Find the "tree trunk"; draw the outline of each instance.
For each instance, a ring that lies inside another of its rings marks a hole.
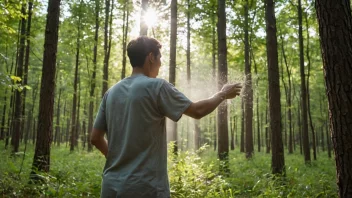
[[[76,121],[77,103],[77,91],[79,66],[80,62],[80,49],[81,21],[81,10],[82,0],[80,1],[80,5],[79,12],[77,27],[76,49],[75,71],[74,78],[74,85],[73,83],[74,88],[72,104],[71,130],[70,145],[70,150],[71,152],[74,151],[74,148],[76,144],[76,137],[77,125]]]
[[[102,97],[103,97],[108,88],[108,76],[109,54],[109,44],[108,46],[109,40],[109,32],[112,30],[109,30],[109,22],[110,16],[109,18],[110,10],[110,0],[105,0],[105,14],[104,33],[104,50],[103,75],[102,94],[101,93]]]
[[[326,90],[328,98],[328,104],[330,115],[331,132],[332,142],[335,154],[337,174],[337,183],[339,191],[339,197],[352,197],[352,157],[351,153],[352,131],[351,123],[352,113],[352,70],[351,66],[352,62],[352,31],[351,33],[352,22],[351,9],[349,0],[333,1],[321,0],[317,0],[315,4],[319,26],[320,39],[321,43]]]
[[[244,41],[245,45],[245,77],[246,75],[244,88],[245,92],[244,98],[245,104],[244,102],[245,116],[245,131],[246,145],[245,143],[246,149],[246,157],[247,159],[252,158],[253,152],[254,152],[253,139],[253,95],[252,84],[251,69],[250,56],[249,35],[249,25],[249,21],[248,20],[249,16],[248,0],[246,0],[245,7],[244,5],[245,21],[245,28],[244,33],[245,31],[245,37]]]
[[[284,46],[284,40],[282,36],[281,37],[282,51],[282,55],[284,59],[284,63],[285,63],[288,81],[288,87],[286,92],[287,110],[287,117],[289,126],[289,130],[288,149],[288,153],[291,154],[293,153],[293,136],[292,117],[292,101],[291,94],[292,86],[291,75],[291,71],[288,65],[287,59]]]
[[[175,86],[176,78],[176,50],[177,30],[177,0],[171,0],[171,17],[170,46],[170,53],[169,66],[170,64],[169,73],[169,82]],[[175,142],[173,151],[176,155],[178,150],[177,123],[170,120],[171,127],[170,127],[172,135],[171,140]]]
[[[266,0],[266,30],[267,34],[266,38],[267,42],[267,51],[268,69],[269,91],[269,97],[270,119],[271,136],[272,154],[272,174],[285,174],[285,169],[284,154],[282,138],[281,117],[280,91],[280,83],[278,63],[278,52],[276,32],[275,6],[273,0]]]
[[[27,44],[25,54],[24,71],[23,80],[23,84],[26,85],[28,84],[28,72],[29,62],[30,44],[30,33],[31,25],[32,13],[33,3],[34,2],[30,1],[28,3],[28,14],[27,23],[26,38]],[[25,118],[26,100],[26,94],[27,90],[26,87],[23,91],[23,102],[22,117]],[[21,122],[22,126],[21,127],[23,132],[21,133],[28,132],[24,134],[27,139],[28,135],[27,133],[29,132],[28,128],[24,129],[25,120],[27,123],[30,122],[27,118]],[[27,142],[26,139],[25,142]]]
[[[122,45],[123,52],[122,63],[121,80],[125,78],[126,68],[126,58],[127,40],[128,35],[129,17],[129,9],[130,5],[129,4],[129,0],[125,0],[124,3],[123,20],[123,40]]]
[[[56,124],[55,131],[54,142],[58,145],[56,146],[60,146],[60,140],[59,136],[60,132],[60,101],[61,97],[62,89],[60,89],[59,92],[57,104],[56,117]]]
[[[141,0],[142,2],[141,9],[143,10],[141,10],[140,27],[140,36],[147,36],[148,32],[148,27],[145,21],[145,18],[144,18],[148,9],[148,1],[150,0]],[[171,5],[172,3],[174,1],[171,1]],[[172,5],[171,6],[172,8]]]
[[[216,13],[213,11],[211,15],[212,25],[212,75],[214,82],[216,79],[216,43],[216,25],[215,21]],[[214,120],[213,124],[214,130],[213,129],[214,135],[214,151],[216,151],[217,145],[217,127],[216,116],[214,116]],[[215,8],[215,5],[214,6]]]
[[[1,122],[1,129],[0,136],[0,140],[4,140],[5,136],[5,131],[8,131],[8,125],[5,129],[6,112],[7,108],[7,88],[5,91],[4,101],[3,110]]]
[[[242,97],[241,104],[241,129],[240,142],[241,140],[240,145],[240,152],[244,152],[245,151],[245,147],[244,132],[245,131],[244,127],[245,121],[244,106],[244,101]]]
[[[22,114],[23,106],[23,94],[24,93],[19,90],[15,90],[15,104],[14,119],[12,123],[13,127],[12,135],[12,139],[11,141],[13,144],[13,152],[18,152],[19,150],[19,145],[20,137],[22,129],[21,128],[23,120]],[[20,77],[22,80],[23,76],[23,64],[25,51],[26,31],[26,21],[25,17],[26,13],[26,5],[24,2],[22,5],[21,13],[23,14],[23,18],[21,20],[20,46],[19,51],[17,69],[16,76]]]
[[[301,110],[302,118],[302,123],[301,121],[302,127],[302,135],[303,145],[304,157],[305,163],[311,163],[310,150],[309,140],[308,129],[307,106],[307,98],[305,77],[304,64],[303,34],[302,31],[302,13],[301,0],[298,0],[298,10],[299,30],[299,44],[300,64],[301,84],[301,94],[302,112]]]
[[[60,0],[49,0],[48,7],[47,21],[46,25],[43,61],[43,65],[41,83],[40,97],[39,110],[38,123],[37,138],[35,152],[33,162],[32,171],[31,175],[37,171],[49,172],[50,168],[50,147],[52,138],[53,118],[54,99],[56,64],[56,58],[58,39],[59,22],[60,8]]]
[[[233,150],[235,149],[235,136],[234,134],[236,130],[236,118],[237,117],[233,116],[233,119],[231,127],[231,136],[230,145],[230,149]]]
[[[306,21],[306,25],[307,43],[307,47],[306,51],[307,59],[308,65],[307,63],[308,68],[307,77],[307,85],[306,89],[307,97],[307,108],[309,119],[310,126],[312,135],[313,156],[313,160],[317,160],[316,152],[317,154],[316,135],[315,130],[313,124],[311,112],[310,99],[310,91],[309,86],[310,74],[311,66],[310,55],[309,50],[310,52],[309,43],[309,39],[310,37],[309,32],[309,28],[307,14],[305,16]]]
[[[226,10],[225,12],[226,4],[224,0],[218,0],[218,22],[217,26],[218,38],[218,87],[219,91],[223,85],[227,83],[228,68],[227,67],[227,54],[226,31]],[[221,162],[220,168],[220,172],[227,173],[229,172],[229,161],[228,156],[229,150],[228,131],[227,116],[228,118],[227,111],[227,105],[226,101],[219,105],[218,110],[218,156]]]
[[[256,108],[257,126],[257,130],[258,148],[258,152],[262,151],[261,150],[261,137],[260,122],[261,124],[259,109],[259,78],[257,68],[257,66],[254,55],[253,50],[250,50],[251,54],[251,59],[252,57],[255,73],[257,77],[256,78],[256,86],[257,90],[256,97]]]
[[[99,21],[99,20],[100,0],[95,0],[95,33],[94,40],[93,59],[93,70],[90,85],[90,90],[89,107],[89,111],[88,130],[89,130],[87,138],[88,146],[88,152],[91,152],[93,147],[90,141],[90,131],[92,130],[93,126],[94,103],[94,99],[96,83],[96,79],[97,61],[98,42],[99,26],[100,26]]]
[[[77,113],[76,121],[74,122],[76,122],[75,137],[75,141],[74,143],[77,148],[79,148],[78,145],[79,137],[81,129],[80,118],[80,114],[81,98],[81,90],[80,81],[80,77],[78,74],[78,86],[79,84],[78,91],[78,96]]]
[[[270,142],[270,132],[269,128],[270,129],[268,125],[269,125],[268,114],[269,114],[268,109],[268,104],[266,105],[265,114],[265,125],[266,125],[265,129],[265,133],[266,147],[266,153],[270,154],[268,153],[270,153],[270,147],[271,149]],[[268,95],[268,91],[266,91],[266,96],[267,100],[269,100]]]

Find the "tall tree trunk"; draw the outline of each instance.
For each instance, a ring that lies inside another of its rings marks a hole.
[[[105,0],[105,14],[104,33],[104,53],[103,72],[103,79],[102,90],[102,94],[101,94],[103,97],[108,88],[108,74],[109,56],[109,32],[111,31],[109,28],[109,22],[110,16],[109,18],[110,12],[110,0]]]
[[[257,90],[256,97],[256,108],[257,126],[257,135],[258,143],[257,148],[259,153],[261,150],[261,137],[260,122],[261,124],[259,109],[259,78],[257,68],[257,66],[254,55],[253,50],[249,50],[251,51],[251,57],[253,61],[254,68],[256,76],[256,86]]]
[[[245,140],[244,136],[245,132],[244,126],[245,122],[244,104],[244,101],[242,97],[241,104],[241,129],[240,142],[241,140],[240,145],[240,152],[244,152],[245,150]]]
[[[288,87],[286,93],[287,109],[287,116],[289,127],[289,131],[288,148],[288,153],[291,154],[293,153],[293,136],[292,117],[292,103],[291,92],[292,88],[291,75],[291,71],[288,64],[284,46],[284,40],[282,36],[280,37],[281,39],[282,55],[284,59],[284,63],[285,63],[288,81]]]
[[[271,136],[272,154],[272,174],[285,174],[285,169],[284,154],[282,138],[281,117],[280,89],[280,83],[278,61],[278,52],[276,32],[275,4],[274,4],[273,0],[266,0],[266,30],[267,34],[266,38],[267,42],[267,51],[268,69],[269,91],[269,97],[270,119]]]
[[[35,103],[37,96],[39,84],[39,80],[36,85],[33,87],[32,92],[32,104],[31,108],[28,112],[26,128],[26,133],[25,144],[27,144],[27,140],[28,142],[30,132],[32,133],[31,138],[34,139],[35,134],[35,130],[32,130],[32,126],[31,125],[33,121],[32,121],[34,117],[33,115],[35,107]],[[34,144],[34,141],[33,142]]]
[[[302,112],[301,110],[302,118],[302,123],[301,121],[302,127],[302,135],[303,145],[304,157],[305,163],[309,163],[311,162],[310,151],[309,141],[308,128],[307,107],[307,99],[305,75],[304,66],[304,52],[302,26],[302,13],[301,0],[298,0],[298,11],[299,31],[299,46],[300,64],[301,84],[301,92]]]
[[[265,110],[265,124],[266,122],[265,132],[266,148],[266,153],[270,153],[270,147],[271,149],[270,142],[270,129],[268,125],[269,125],[268,114],[269,114],[268,109],[268,105],[267,103]],[[266,91],[266,98],[269,102],[268,94],[268,91]]]
[[[233,116],[233,118],[231,126],[231,136],[230,145],[230,149],[233,150],[235,149],[235,134],[234,136],[236,129],[236,116]]]
[[[15,99],[15,104],[14,119],[12,123],[13,127],[12,135],[13,151],[14,152],[18,152],[19,150],[19,145],[20,137],[22,129],[21,128],[23,120],[22,121],[23,100],[23,94],[20,90],[16,90]],[[22,80],[23,74],[23,64],[25,51],[26,31],[26,21],[25,17],[26,13],[26,4],[24,3],[23,2],[21,12],[23,16],[21,20],[21,30],[20,45],[17,66],[17,71],[16,76],[20,77]]]
[[[72,104],[71,130],[70,145],[70,150],[71,152],[74,151],[74,148],[76,144],[76,135],[77,127],[78,123],[76,122],[77,102],[77,91],[79,66],[80,62],[80,45],[81,25],[81,10],[82,0],[80,2],[80,4],[79,13],[77,27],[76,49],[75,71],[74,78],[74,85],[73,83],[74,88]]]
[[[215,14],[213,10],[211,14],[212,26],[212,77],[215,82],[216,76],[216,40],[216,25],[215,21],[216,13]],[[214,151],[216,151],[217,145],[217,127],[216,116],[214,116],[214,120],[213,124],[214,130],[213,129],[214,137]],[[215,8],[215,5],[214,6]]]
[[[123,79],[125,78],[126,68],[126,57],[127,39],[128,35],[129,17],[129,9],[130,5],[129,4],[129,0],[125,0],[124,3],[123,20],[123,40],[122,45],[123,51],[122,64],[121,79]]]
[[[25,56],[24,67],[23,84],[26,85],[28,84],[28,73],[29,61],[30,43],[30,35],[31,25],[32,13],[33,3],[32,1],[28,1],[28,14],[27,21],[26,40],[27,44],[26,47]],[[23,91],[23,100],[22,117],[25,118],[26,100],[27,90],[26,87]],[[28,134],[27,134],[29,131],[27,127],[25,130],[24,125],[26,120],[26,122],[30,122],[32,121],[28,121],[28,117],[27,119],[23,120],[21,124],[23,125],[21,127],[23,132],[28,132],[24,134],[27,138],[28,136]]]
[[[309,27],[307,14],[305,14],[306,24],[307,43],[306,51],[307,59],[308,65],[307,63],[308,68],[307,77],[307,85],[306,89],[307,97],[307,108],[309,119],[310,126],[312,135],[312,139],[313,155],[313,159],[316,160],[317,160],[316,152],[317,154],[316,136],[315,130],[314,128],[311,114],[310,97],[310,91],[309,86],[310,74],[311,66],[310,55],[309,50],[310,52],[309,43],[310,36],[309,33]]]
[[[169,70],[169,82],[174,85],[175,85],[176,81],[176,50],[177,30],[177,0],[171,0],[171,20],[170,49],[170,58],[169,63],[170,67]],[[175,142],[173,151],[176,155],[178,150],[177,123],[170,120],[170,122],[171,128],[170,126],[172,136],[171,140]]]
[[[46,23],[45,34],[44,53],[43,58],[43,65],[41,82],[40,99],[39,108],[38,125],[36,146],[35,151],[32,168],[32,174],[39,171],[49,172],[50,168],[50,148],[52,137],[53,120],[54,98],[56,66],[56,58],[58,39],[59,22],[60,8],[60,0],[49,0],[48,7],[48,11]]]
[[[140,0],[142,1],[141,10],[140,27],[140,36],[147,36],[148,32],[148,27],[146,23],[145,18],[144,18],[147,12],[148,8],[148,1],[150,0]],[[172,0],[171,3],[172,5]]]
[[[249,15],[248,0],[246,0],[245,7],[244,5],[245,19],[245,23],[244,27],[245,37],[244,41],[245,45],[245,76],[246,76],[244,88],[245,92],[244,102],[245,114],[245,131],[246,145],[245,143],[246,149],[246,157],[247,159],[252,158],[253,152],[254,152],[253,139],[253,97],[252,82],[251,69],[250,56],[249,35],[249,19],[248,21]]]
[[[56,124],[55,131],[54,142],[58,145],[56,146],[60,146],[60,141],[59,137],[60,133],[60,101],[61,97],[62,89],[60,89],[59,92],[57,104],[56,117]]]
[[[317,12],[322,53],[324,70],[324,75],[328,100],[330,116],[332,143],[334,148],[337,173],[337,183],[339,191],[339,197],[352,197],[352,156],[351,152],[352,132],[351,122],[352,114],[352,70],[351,66],[352,62],[352,30],[351,32],[352,22],[351,9],[349,0],[334,1],[322,0],[316,0],[315,5]]]
[[[96,79],[97,61],[97,55],[98,47],[97,49],[98,43],[99,27],[100,25],[99,20],[100,0],[95,0],[95,33],[94,40],[93,59],[93,70],[90,85],[90,90],[89,107],[89,111],[88,130],[89,130],[87,138],[88,146],[88,151],[91,152],[93,147],[90,141],[90,131],[92,130],[93,126],[94,103],[94,99],[96,83]]]
[[[80,119],[81,96],[81,90],[80,75],[78,75],[78,86],[79,84],[78,91],[78,101],[77,110],[76,125],[77,125],[75,133],[75,146],[79,149],[78,144],[81,128]]]
[[[7,89],[5,89],[4,100],[3,112],[2,116],[1,125],[0,140],[2,140],[6,138],[6,133],[7,133],[9,129],[9,128],[8,124],[5,130],[5,127],[6,123],[7,101]],[[7,74],[9,74],[8,62],[9,61],[5,60],[6,70]],[[8,57],[8,47],[6,44],[5,51],[5,56]],[[6,130],[7,132],[5,132]],[[11,96],[10,97],[11,99]]]
[[[226,10],[225,12],[226,4],[224,0],[218,0],[218,22],[217,26],[218,38],[218,89],[221,89],[223,85],[227,83],[228,68],[227,67],[227,54],[226,31]],[[227,106],[226,101],[219,105],[218,110],[218,156],[221,162],[222,162],[220,168],[220,172],[227,173],[229,172],[229,165],[228,152],[229,154],[228,128],[227,121],[228,123]]]
[[[6,112],[7,108],[7,88],[5,91],[3,110],[1,122],[1,127],[0,131],[1,129],[0,136],[0,140],[4,140],[5,136],[5,131],[8,131],[8,125],[5,129]]]

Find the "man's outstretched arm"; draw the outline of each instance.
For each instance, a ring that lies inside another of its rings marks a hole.
[[[220,103],[227,99],[231,99],[241,94],[240,93],[242,88],[242,84],[233,84],[231,85],[224,85],[224,87],[219,92],[215,94],[211,97],[207,99],[198,101],[193,103],[185,110],[184,114],[193,118],[198,119],[199,119],[207,115],[216,109]]]
[[[108,145],[107,141],[104,137],[105,132],[101,130],[94,128],[93,129],[91,135],[91,136],[90,140],[92,145],[93,145],[106,157],[107,157],[108,149]]]

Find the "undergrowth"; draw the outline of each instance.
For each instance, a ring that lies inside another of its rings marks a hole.
[[[215,152],[206,147],[202,148],[195,152],[189,151],[181,152],[176,156],[169,151],[169,173],[171,196],[177,198],[201,198],[206,197],[210,198],[249,197],[337,197],[336,177],[334,161],[328,158],[326,152],[320,152],[317,161],[312,161],[311,165],[305,165],[303,158],[299,153],[285,155],[286,177],[274,177],[271,173],[271,154],[257,153],[248,161],[243,153],[236,150],[230,152],[230,172],[228,176],[219,175],[219,164]],[[0,151],[2,158],[0,162],[0,197],[100,197],[101,176],[105,158],[97,151],[90,153],[80,150],[70,153],[69,148],[52,146],[50,173],[40,175],[45,180],[40,184],[29,184],[29,179],[34,151],[34,147],[28,146],[24,161],[22,171],[20,172],[23,153],[14,156],[8,151],[4,150]]]

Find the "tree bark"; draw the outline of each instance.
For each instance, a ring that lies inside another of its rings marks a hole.
[[[284,154],[282,138],[281,117],[280,91],[280,83],[278,61],[278,52],[276,32],[275,4],[274,4],[273,0],[266,0],[266,30],[267,34],[266,38],[267,42],[267,51],[268,69],[269,91],[269,97],[270,119],[271,136],[272,154],[272,174],[285,174],[285,169]]]
[[[125,0],[124,4],[123,21],[123,40],[122,45],[123,51],[122,64],[121,79],[124,79],[126,74],[126,58],[127,40],[128,36],[129,22],[129,9],[130,5],[129,4],[129,0]]]
[[[317,0],[315,4],[319,26],[319,30],[321,45],[321,49],[323,60],[324,75],[329,108],[332,144],[334,149],[335,155],[337,174],[337,183],[339,191],[339,197],[352,197],[352,151],[351,153],[352,131],[352,70],[351,66],[352,64],[352,20],[350,2],[349,0],[332,1],[324,0]]]
[[[148,27],[146,23],[144,18],[148,9],[148,1],[150,0],[140,0],[142,1],[141,10],[140,27],[140,36],[147,36],[148,32]],[[172,5],[172,0],[171,3]]]
[[[50,168],[50,147],[52,139],[53,118],[54,98],[55,83],[56,65],[56,58],[58,39],[59,22],[60,8],[60,0],[49,0],[48,7],[48,11],[46,23],[45,34],[44,53],[43,58],[43,65],[41,83],[40,99],[39,108],[38,125],[36,146],[35,151],[32,168],[32,174],[39,171],[49,172]]]
[[[245,121],[244,106],[244,101],[242,97],[241,104],[241,129],[240,142],[241,140],[240,145],[240,152],[244,152],[245,150],[245,140],[244,136],[245,132],[243,131],[245,131],[244,127]]]
[[[171,0],[171,13],[170,42],[170,47],[169,72],[169,82],[175,86],[176,80],[176,51],[177,31],[177,0]],[[176,153],[177,155],[178,147],[177,126],[177,123],[170,120],[171,130],[171,140],[175,142],[173,151],[175,155]]]
[[[307,43],[306,51],[307,59],[307,65],[308,69],[307,76],[307,85],[306,89],[307,97],[307,111],[309,118],[309,124],[311,129],[312,137],[313,156],[313,160],[317,160],[317,155],[316,135],[315,130],[313,124],[311,112],[310,97],[310,91],[309,86],[310,74],[311,66],[310,55],[309,50],[310,52],[309,43],[310,36],[309,33],[309,26],[308,21],[307,14],[305,14],[306,24]]]
[[[76,54],[75,67],[74,82],[73,86],[74,86],[73,98],[72,102],[71,129],[70,146],[70,150],[71,152],[74,151],[74,148],[76,144],[76,137],[77,125],[78,123],[76,122],[77,104],[77,91],[79,66],[80,62],[80,49],[81,21],[81,8],[82,0],[80,0],[80,8],[78,16],[77,29],[76,48]]]
[[[291,154],[293,153],[293,135],[292,116],[292,97],[291,92],[292,88],[291,73],[291,69],[290,69],[288,64],[284,46],[284,40],[282,36],[281,37],[282,51],[282,55],[284,59],[284,63],[285,63],[288,81],[288,87],[286,92],[287,110],[287,116],[289,127],[288,149],[288,153]]]
[[[14,119],[12,123],[12,129],[13,127],[12,135],[12,139],[11,141],[13,145],[13,151],[14,153],[19,151],[19,145],[20,137],[22,129],[21,128],[23,120],[22,114],[23,106],[23,92],[17,89],[15,92],[15,102]],[[26,15],[26,7],[24,2],[22,5],[21,13],[23,14],[23,18],[21,20],[21,24],[20,43],[17,68],[16,76],[20,77],[22,80],[23,76],[23,64],[25,51],[26,31],[26,20],[24,16]]]
[[[311,161],[310,152],[309,137],[308,132],[307,103],[307,94],[305,77],[304,62],[304,48],[303,43],[302,22],[302,11],[301,0],[298,0],[298,11],[299,31],[299,50],[300,64],[301,84],[301,103],[302,111],[301,110],[302,117],[302,123],[301,121],[302,127],[302,133],[303,147],[304,157],[305,163],[310,163]]]
[[[224,0],[218,0],[218,22],[217,26],[218,38],[218,89],[220,90],[223,85],[227,83],[228,76],[227,59],[227,54],[226,31],[226,10],[225,12],[226,4]],[[221,162],[220,168],[220,172],[227,173],[229,172],[229,164],[228,153],[229,155],[228,126],[227,122],[228,120],[227,109],[227,105],[226,101],[219,105],[218,110],[218,156]]]
[[[62,89],[60,89],[59,92],[57,104],[56,117],[56,122],[55,131],[54,142],[58,145],[56,146],[60,146],[60,127],[61,129],[60,124],[60,101],[61,97]]]
[[[94,98],[95,93],[96,81],[97,60],[98,43],[99,27],[100,26],[99,19],[100,2],[99,0],[95,0],[95,34],[94,39],[93,58],[93,70],[91,78],[90,87],[89,109],[88,132],[87,140],[88,144],[88,152],[91,152],[93,148],[91,143],[90,141],[90,137],[91,131],[93,127]]]
[[[252,82],[251,69],[250,56],[249,35],[249,19],[248,21],[249,15],[248,0],[246,0],[245,6],[244,7],[245,23],[244,27],[245,37],[244,41],[245,45],[245,83],[244,87],[245,93],[244,98],[245,104],[244,102],[245,116],[245,125],[246,151],[245,149],[246,157],[247,159],[252,158],[253,152],[254,152],[253,137],[253,97]]]
[[[110,0],[105,0],[105,14],[104,33],[104,53],[103,72],[103,76],[102,93],[102,97],[103,97],[108,88],[108,74],[109,56],[109,32],[111,31],[109,28],[109,22],[110,16],[109,18],[110,12]]]

